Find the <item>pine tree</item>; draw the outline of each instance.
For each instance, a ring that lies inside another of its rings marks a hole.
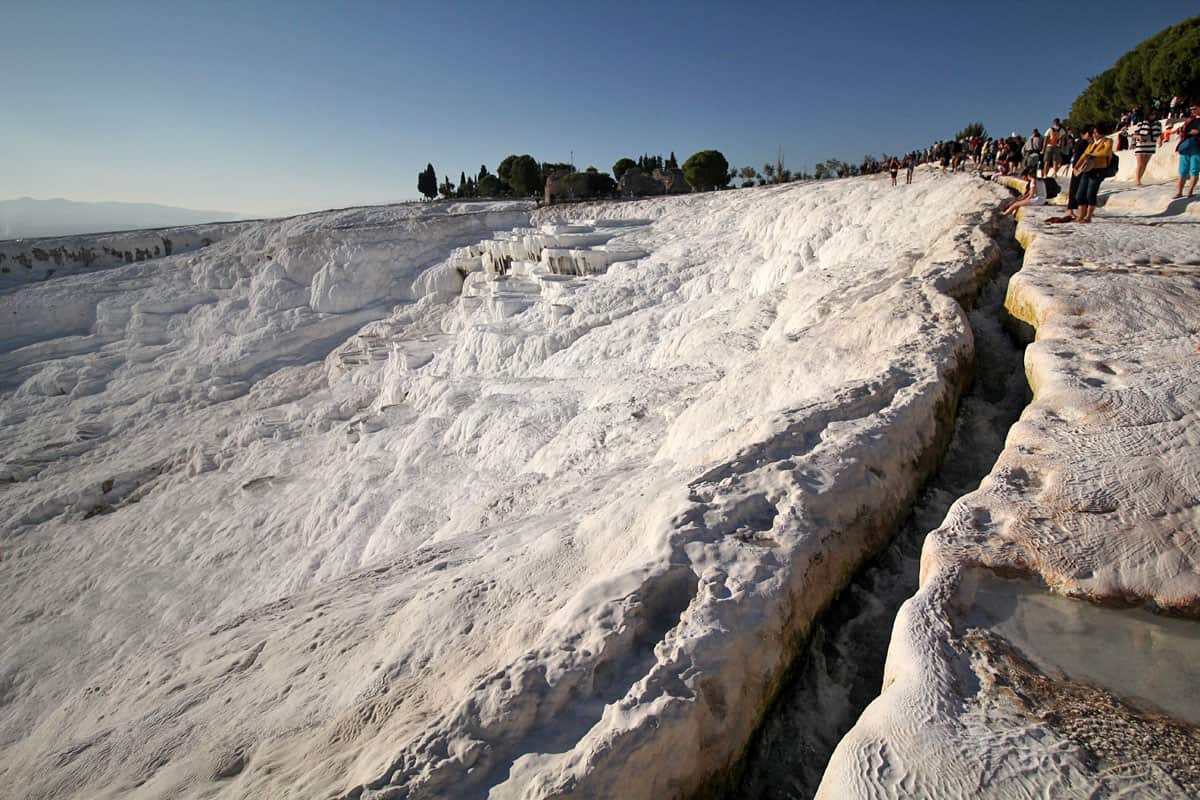
[[[666,163],[666,166],[671,169],[678,169],[678,165],[675,154],[672,150]]]
[[[437,196],[438,190],[437,178],[432,164],[427,164],[427,168],[418,175],[418,191],[428,199],[432,199]]]

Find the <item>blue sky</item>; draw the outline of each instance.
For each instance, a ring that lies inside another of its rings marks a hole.
[[[913,149],[978,118],[992,133],[1028,130],[1066,112],[1091,77],[1144,38],[1197,12],[1196,0],[1055,2],[730,2],[307,2],[56,2],[52,0],[0,0],[5,43],[0,48],[0,96],[7,112],[0,128],[0,200],[20,196],[159,203],[266,215],[413,199],[417,172],[431,161],[440,175],[494,168],[510,152],[608,169],[620,156],[674,151],[681,160],[699,149],[720,148],[734,166],[763,166],[782,145],[788,166],[810,169],[815,161]]]

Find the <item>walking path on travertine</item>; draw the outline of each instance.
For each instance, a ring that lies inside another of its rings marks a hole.
[[[893,635],[882,693],[834,752],[819,797],[1101,797],[1133,792],[1140,797],[1195,797],[1200,791],[1200,712],[1192,695],[1200,667],[1200,404],[1200,201],[1172,201],[1163,185],[1138,190],[1117,184],[1092,226],[1045,224],[1058,208],[1026,209],[1017,233],[1028,248],[1024,267],[1010,282],[1007,307],[1037,331],[1025,355],[1034,400],[1010,432],[1004,451],[980,489],[960,499],[923,547],[920,591],[902,607]]]

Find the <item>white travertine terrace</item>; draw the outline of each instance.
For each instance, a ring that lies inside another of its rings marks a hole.
[[[1013,315],[1037,331],[1025,359],[1035,399],[1011,431],[999,462],[977,491],[961,498],[924,546],[920,591],[902,609],[895,626],[882,693],[839,746],[821,784],[820,797],[1195,797],[1200,791],[1200,736],[1194,690],[1200,656],[1200,400],[1200,224],[1196,201],[1170,200],[1173,184],[1135,189],[1116,183],[1105,186],[1106,203],[1092,225],[1049,226],[1043,221],[1060,208],[1025,210],[1017,234],[1028,249],[1023,269],[1011,280],[1007,305]],[[1175,619],[1119,609],[1128,605],[1179,617]]]
[[[698,791],[733,766],[810,622],[855,568],[887,539],[948,440],[975,350],[963,307],[999,260],[989,223],[1004,190],[962,175],[893,188],[875,177],[530,212],[523,203],[364,208],[256,224],[195,253],[51,280],[0,296],[0,396],[5,614],[0,617],[0,782],[31,798],[158,797],[667,797]]]

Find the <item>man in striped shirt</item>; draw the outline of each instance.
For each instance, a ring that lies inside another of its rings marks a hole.
[[[1156,111],[1151,110],[1147,118],[1137,125],[1134,131],[1134,150],[1136,161],[1136,168],[1135,187],[1142,187],[1142,177],[1148,162],[1156,151],[1158,141],[1162,134],[1162,125],[1158,120]]]

